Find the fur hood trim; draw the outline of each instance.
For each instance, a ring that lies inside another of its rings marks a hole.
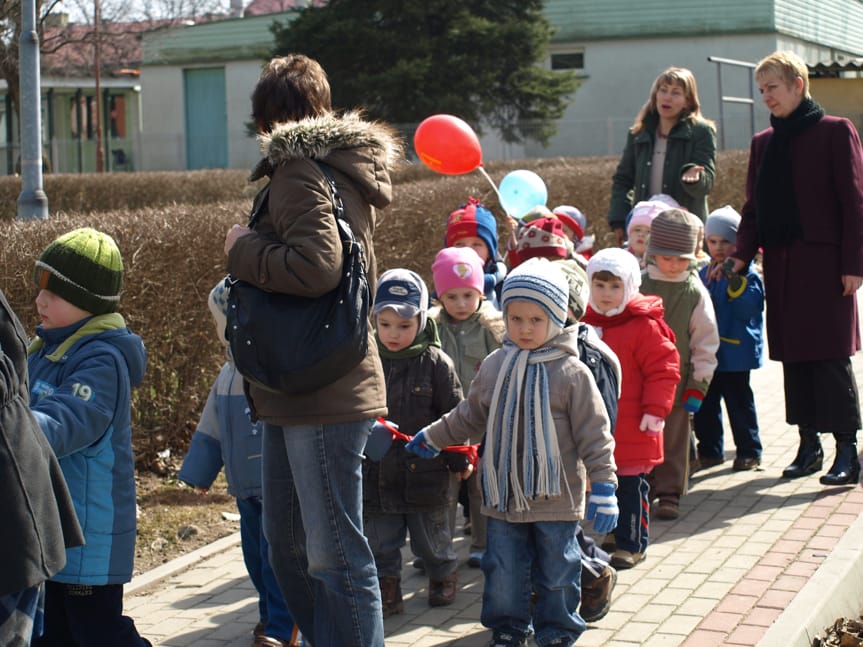
[[[258,140],[265,157],[252,173],[252,180],[262,177],[271,169],[289,160],[310,158],[324,161],[334,150],[343,149],[371,148],[380,153],[375,155],[386,169],[393,169],[402,156],[402,142],[396,131],[384,123],[364,120],[360,111],[349,111],[341,114],[333,113],[275,125],[271,132],[258,135]]]

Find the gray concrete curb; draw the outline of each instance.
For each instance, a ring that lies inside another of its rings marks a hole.
[[[130,595],[144,592],[158,585],[161,581],[187,570],[202,561],[214,555],[240,544],[240,532],[238,531],[170,561],[156,568],[134,577],[130,583],[124,587],[124,595]]]
[[[843,617],[857,618],[863,608],[863,539],[863,514],[860,514],[814,574],[758,642],[756,647],[811,647],[813,639],[820,634],[838,618]]]

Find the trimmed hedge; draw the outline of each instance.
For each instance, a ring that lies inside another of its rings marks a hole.
[[[127,272],[121,309],[131,329],[142,336],[148,349],[148,368],[144,383],[134,394],[133,411],[134,444],[139,468],[160,471],[167,467],[159,452],[170,448],[175,458],[184,454],[210,387],[225,356],[206,305],[207,294],[224,273],[223,234],[235,222],[245,223],[254,188],[245,184],[245,173],[230,171],[201,171],[185,173],[150,173],[71,176],[48,176],[46,187],[53,215],[45,222],[10,221],[0,229],[0,286],[26,327],[32,331],[38,323],[33,302],[36,293],[31,278],[34,261],[48,243],[63,232],[87,225],[113,235],[122,251]],[[443,243],[446,215],[473,194],[500,216],[496,198],[488,182],[477,172],[461,176],[440,176],[416,164],[396,173],[393,205],[379,213],[375,244],[379,272],[395,267],[414,269],[430,282],[432,259]],[[608,246],[611,236],[605,219],[616,158],[557,158],[489,164],[485,169],[497,183],[508,171],[526,167],[540,174],[549,188],[549,206],[565,203],[579,207],[589,218],[588,233],[597,236],[597,248]],[[710,203],[715,207],[729,204],[740,210],[748,155],[744,150],[720,154],[719,171]],[[77,206],[64,212],[57,205],[72,203]],[[0,192],[12,190],[1,181]]]

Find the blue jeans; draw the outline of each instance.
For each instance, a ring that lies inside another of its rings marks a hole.
[[[753,393],[750,386],[750,371],[716,371],[713,376],[707,393],[698,412],[693,415],[695,434],[698,440],[698,455],[707,458],[724,458],[723,422],[722,418],[721,401],[724,399],[738,458],[761,458],[762,448]]]
[[[262,503],[259,496],[245,499],[237,498],[237,505],[241,520],[241,545],[245,564],[250,577],[259,595],[259,619],[265,626],[264,635],[289,642],[292,636],[294,624],[292,616],[288,610],[269,560],[269,546],[264,535],[262,520],[263,516]]]
[[[580,550],[576,538],[578,523],[574,521],[519,523],[511,523],[488,517],[486,551],[482,559],[481,567],[485,577],[481,622],[496,634],[503,633],[510,634],[517,639],[528,636],[532,626],[535,632],[535,642],[541,647],[558,638],[566,638],[573,642],[584,632],[586,625],[578,613],[581,596],[580,578],[581,572]],[[531,591],[537,594],[536,606],[532,616],[530,609]]]
[[[362,530],[362,456],[373,419],[342,423],[283,427],[265,423],[263,441],[263,479],[264,531],[270,546],[270,561],[290,612],[305,638],[316,647],[341,647],[347,645],[384,647],[384,634],[381,599],[373,555]]]

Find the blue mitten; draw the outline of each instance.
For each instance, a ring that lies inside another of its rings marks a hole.
[[[704,395],[700,390],[690,388],[685,391],[683,395],[683,406],[686,411],[693,414],[698,412],[703,401]]]
[[[405,449],[410,452],[414,453],[421,458],[429,459],[434,458],[442,451],[434,445],[426,436],[425,430],[421,430],[406,444]]]
[[[609,533],[616,527],[619,514],[615,486],[610,483],[591,483],[591,493],[588,502],[586,520],[593,521],[595,531],[599,533]]]

